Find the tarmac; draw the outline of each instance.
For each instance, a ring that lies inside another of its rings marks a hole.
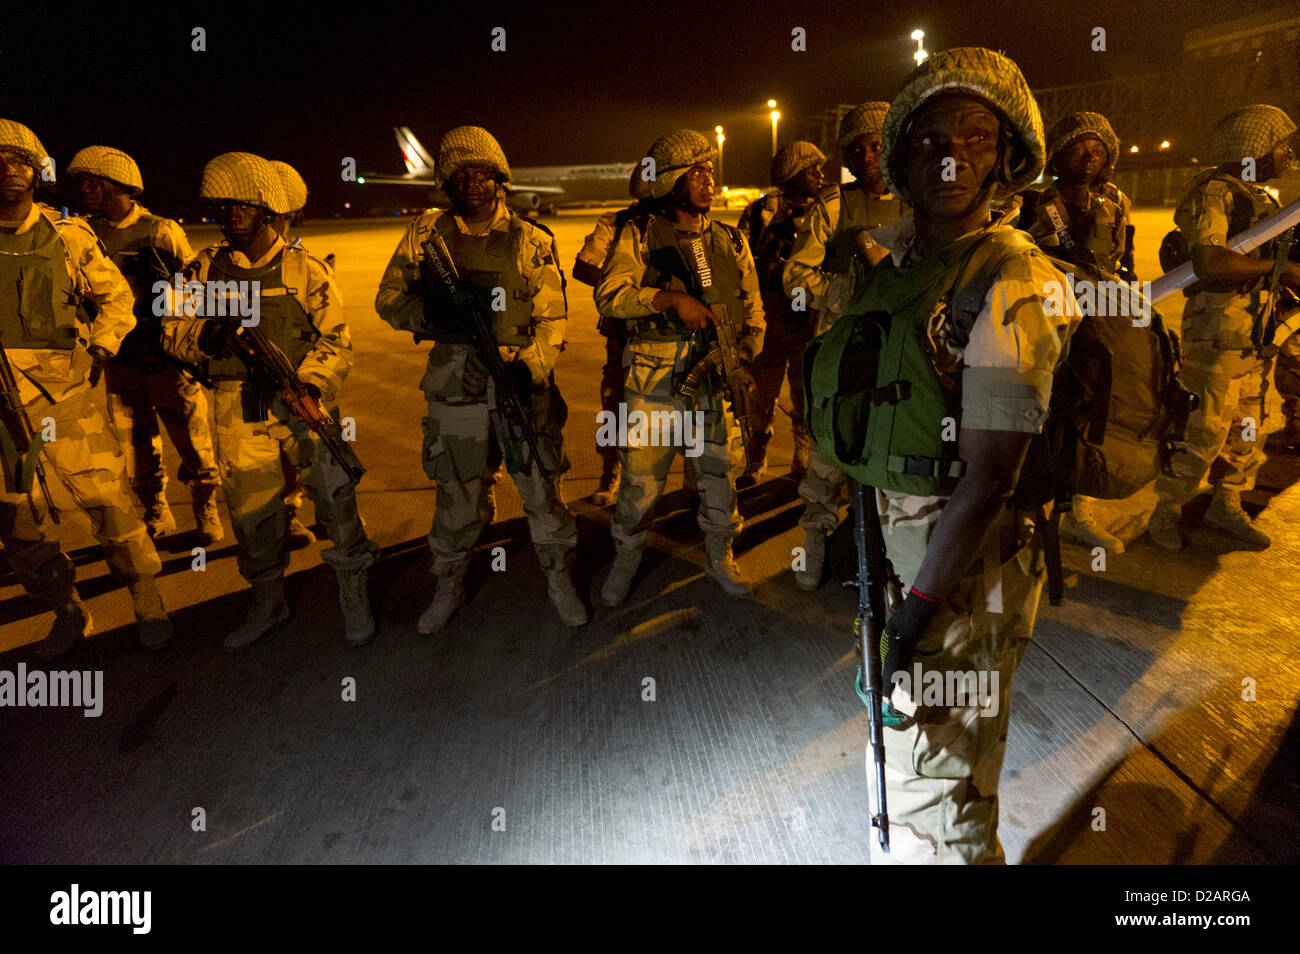
[[[631,600],[616,610],[594,605],[590,623],[571,631],[551,609],[513,484],[498,485],[498,516],[477,547],[470,575],[472,601],[438,637],[418,636],[414,623],[434,593],[425,538],[436,496],[419,463],[424,398],[418,387],[428,348],[382,323],[372,308],[378,281],[406,220],[310,222],[301,232],[314,255],[333,254],[358,356],[340,403],[356,423],[356,450],[368,469],[357,496],[369,533],[384,549],[371,577],[380,633],[362,649],[345,645],[333,573],[320,559],[321,542],[293,553],[287,583],[295,616],[256,646],[232,656],[220,644],[248,604],[230,533],[194,571],[188,489],[174,480],[168,489],[179,532],[161,542],[163,594],[179,633],[171,647],[151,653],[135,645],[129,596],[112,582],[83,515],[54,487],[63,518],[58,535],[78,566],[78,589],[97,622],[93,636],[51,664],[32,653],[53,618],[6,573],[0,576],[0,669],[102,671],[103,713],[88,719],[80,708],[0,708],[0,861],[7,863],[867,863],[870,833],[864,760],[867,715],[852,690],[855,593],[832,580],[812,594],[793,586],[790,550],[802,543],[788,423],[779,413],[767,481],[740,496],[745,529],[736,546],[739,565],[759,586],[753,601],[727,599],[703,573],[703,546],[677,462]],[[1099,567],[1091,552],[1067,545],[1064,559],[1073,576],[1063,606],[1041,606],[1033,641],[1014,684],[999,833],[1010,863],[1157,864],[1296,862],[1300,859],[1300,665],[1295,608],[1300,591],[1300,458],[1273,449],[1247,505],[1274,544],[1255,553],[1196,528],[1184,553],[1167,554],[1143,538]],[[569,280],[569,342],[556,374],[570,411],[564,491],[580,522],[578,589],[596,599],[613,552],[608,509],[591,504],[600,469],[593,442],[603,348],[588,288]],[[1155,250],[1171,223],[1169,210],[1138,210],[1139,275],[1156,275]],[[567,213],[551,219],[566,272],[596,215]],[[1196,527],[1207,493],[1187,508],[1187,526]],[[215,238],[215,229],[192,229],[195,248]]]

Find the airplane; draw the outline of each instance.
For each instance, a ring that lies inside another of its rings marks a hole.
[[[560,196],[575,204],[628,199],[627,184],[635,162],[575,166],[521,167],[511,169],[512,180],[508,188],[508,202],[511,208],[520,213],[554,214]],[[434,159],[408,127],[394,127],[395,136],[407,170],[404,175],[393,175],[366,173],[358,177],[358,184],[374,184],[420,186],[430,191],[434,205],[448,205],[447,196],[433,185]]]

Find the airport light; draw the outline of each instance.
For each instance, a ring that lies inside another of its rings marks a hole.
[[[924,48],[923,43],[925,32],[919,29],[914,29],[909,37],[917,43],[917,50],[913,52],[913,58],[918,66],[928,58],[928,53]]]
[[[1171,144],[1168,140],[1163,140],[1160,144],[1159,148],[1163,150],[1169,149]]]
[[[358,184],[364,184],[366,179],[362,176],[357,179]]]
[[[726,139],[722,125],[716,125],[715,130],[718,147],[718,155],[717,180],[720,185],[723,181],[723,146]],[[725,192],[725,186],[723,188]]]
[[[1130,153],[1135,154],[1139,152],[1139,147],[1135,144],[1130,147]]]
[[[778,121],[780,117],[780,112],[775,109],[776,104],[775,100],[769,99],[767,104],[772,110],[770,114],[772,125],[772,156],[775,157],[778,147]]]

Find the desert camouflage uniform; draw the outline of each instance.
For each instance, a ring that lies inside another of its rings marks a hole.
[[[479,505],[491,443],[499,439],[490,423],[489,394],[464,392],[462,383],[466,362],[475,352],[474,345],[438,340],[431,351],[422,384],[430,410],[424,421],[422,460],[426,474],[437,483],[436,509],[428,538],[435,576],[463,576],[472,549],[483,528]],[[535,384],[549,381],[564,340],[568,312],[552,238],[544,229],[513,214],[499,197],[494,217],[477,234],[518,231],[514,263],[531,296],[531,342],[525,346],[501,346],[502,359],[508,363],[516,358],[525,363]],[[381,318],[399,331],[426,331],[425,297],[421,290],[420,265],[424,257],[422,246],[444,214],[462,235],[474,235],[456,215],[431,209],[417,217],[406,230],[383,275],[375,306]],[[577,541],[576,521],[562,499],[558,476],[548,480],[532,462],[513,477],[525,507],[532,541],[544,572],[566,570],[571,564]],[[534,425],[541,441],[548,442],[555,460],[562,460],[557,393],[533,392]]]
[[[67,279],[76,298],[93,301],[99,310],[92,322],[79,311],[71,349],[23,348],[15,333],[19,303],[8,291],[19,286],[6,282],[0,293],[5,346],[19,386],[19,396],[36,432],[53,434],[41,452],[49,475],[60,479],[90,519],[93,534],[103,548],[110,573],[128,587],[156,576],[161,568],[159,558],[126,488],[124,456],[110,427],[91,397],[88,377],[93,363],[86,349],[96,345],[114,354],[134,324],[131,289],[118,269],[102,253],[94,232],[80,219],[63,218],[50,207],[37,203],[13,234],[0,229],[0,257],[35,254],[48,260],[44,267],[54,288]],[[0,428],[5,484],[0,500],[0,535],[16,574],[30,592],[54,599],[61,593],[71,594],[76,569],[50,534],[47,505],[37,485],[30,496],[19,493],[13,483],[16,460],[7,432]]]
[[[285,547],[286,513],[282,501],[285,479],[281,464],[282,451],[296,467],[333,544],[320,555],[341,575],[359,573],[373,564],[379,547],[368,538],[357,511],[355,489],[347,474],[310,429],[275,396],[270,402],[266,420],[247,421],[242,401],[247,379],[217,377],[213,384],[218,464],[232,523],[239,543],[238,562],[241,575],[253,585],[280,581],[289,562]],[[207,282],[215,257],[228,251],[231,267],[247,270],[263,269],[279,261],[284,272],[284,255],[306,256],[305,310],[314,332],[319,335],[296,369],[300,380],[320,388],[322,405],[338,420],[335,398],[353,363],[353,349],[341,299],[328,268],[300,246],[287,246],[279,236],[257,262],[226,246],[212,246],[200,252],[186,270],[186,281]],[[205,319],[201,315],[167,318],[163,325],[163,345],[170,354],[187,363],[203,365],[210,359],[198,346]]]
[[[622,401],[625,370],[623,366],[623,355],[625,342],[624,323],[615,319],[601,318],[599,328],[605,342],[605,358],[600,385],[601,409],[616,415]],[[602,268],[615,236],[615,220],[619,213],[612,211],[602,215],[597,221],[593,230],[586,238],[576,259],[598,269]],[[597,442],[597,452],[601,459],[604,474],[616,474],[618,470],[619,449]]]

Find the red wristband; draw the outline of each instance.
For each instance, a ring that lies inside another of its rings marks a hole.
[[[920,591],[914,586],[909,588],[909,593],[914,595],[929,603],[936,605],[942,604],[947,601],[942,598],[937,598],[926,594]]]

